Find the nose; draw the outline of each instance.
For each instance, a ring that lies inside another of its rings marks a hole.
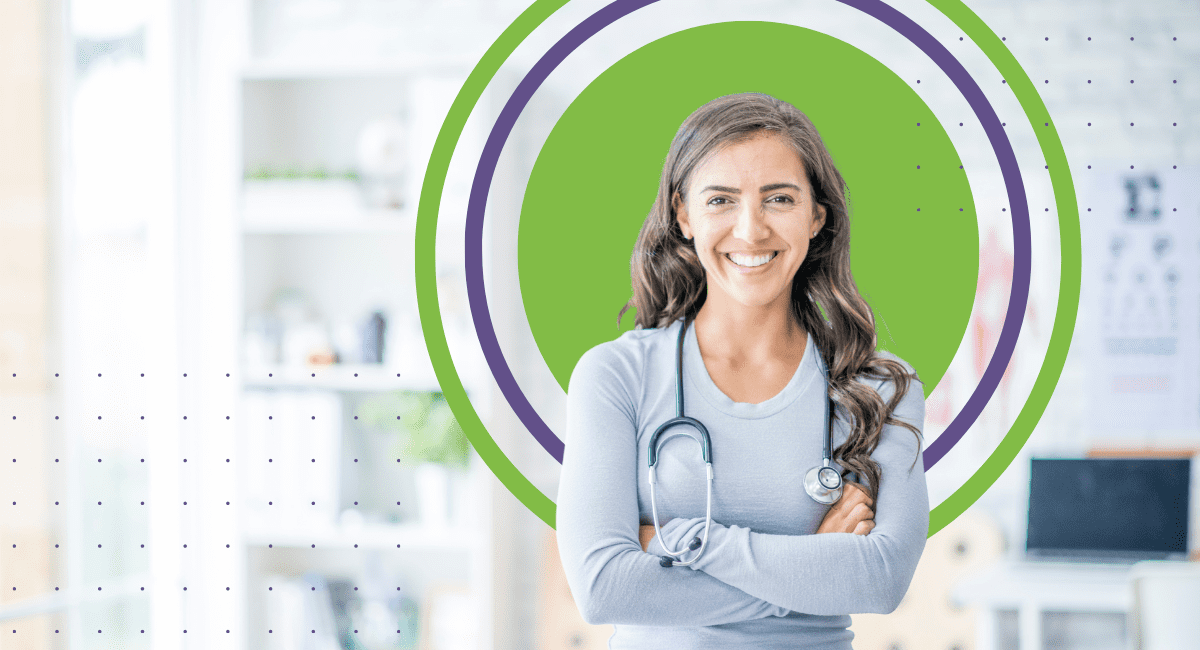
[[[750,243],[754,243],[766,239],[769,235],[769,230],[765,223],[765,216],[761,206],[747,202],[737,214],[737,219],[732,233],[734,237]]]

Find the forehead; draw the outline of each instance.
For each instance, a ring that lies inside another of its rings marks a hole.
[[[806,179],[806,171],[800,155],[785,136],[775,133],[766,133],[730,143],[716,149],[697,165],[693,172],[693,179],[700,182],[723,180],[725,185],[741,179],[749,183],[795,181]]]

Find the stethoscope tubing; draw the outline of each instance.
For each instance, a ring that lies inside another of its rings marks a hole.
[[[659,426],[650,437],[648,449],[649,478],[653,525],[661,546],[668,556],[661,559],[661,566],[687,566],[697,561],[702,555],[707,542],[711,525],[712,485],[714,477],[710,436],[702,423],[684,415],[684,404],[682,370],[683,345],[688,322],[685,318],[681,325],[677,343],[676,368],[676,416]],[[706,521],[703,536],[696,545],[697,538],[693,538],[683,550],[674,550],[667,548],[662,538],[656,503],[656,469],[660,440],[668,439],[677,435],[687,435],[700,443],[702,456],[706,466]],[[840,498],[842,486],[841,476],[831,467],[832,455],[832,432],[829,425],[830,415],[829,399],[827,394],[824,398],[824,432],[822,452],[822,465],[812,468],[806,478],[806,490],[813,499],[825,505],[831,504]],[[669,429],[681,425],[691,427],[696,433],[675,432],[663,439],[662,434]],[[818,356],[817,362],[821,370],[823,379],[828,383],[828,374],[823,360]],[[695,557],[687,561],[673,560],[692,550],[698,551]],[[830,470],[837,485],[830,486],[821,478]],[[818,483],[815,489],[812,484],[814,480]]]
[[[694,547],[690,542],[687,548],[677,551],[673,551],[667,548],[662,538],[660,525],[656,507],[655,492],[656,477],[655,468],[651,467],[649,471],[649,478],[651,495],[652,515],[656,535],[664,552],[673,557],[678,557],[691,550],[699,550],[693,559],[686,561],[680,561],[670,560],[670,565],[664,562],[664,566],[688,566],[697,561],[702,555],[707,541],[711,523],[711,510],[713,471],[711,462],[707,462],[706,467],[707,476],[706,518],[705,529],[699,547]]]

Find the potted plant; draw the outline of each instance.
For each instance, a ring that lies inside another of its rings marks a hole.
[[[447,526],[450,495],[450,484],[453,479],[461,480],[469,463],[470,445],[441,392],[431,391],[397,391],[378,395],[364,401],[359,410],[359,416],[366,424],[395,433],[394,454],[403,465],[412,467],[418,499],[418,510],[423,524],[435,528]]]

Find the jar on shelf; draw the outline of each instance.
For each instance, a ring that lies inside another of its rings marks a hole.
[[[357,145],[358,172],[365,206],[371,209],[383,209],[400,210],[404,205],[404,177],[408,156],[406,125],[396,116],[384,116],[368,123],[360,132]]]

